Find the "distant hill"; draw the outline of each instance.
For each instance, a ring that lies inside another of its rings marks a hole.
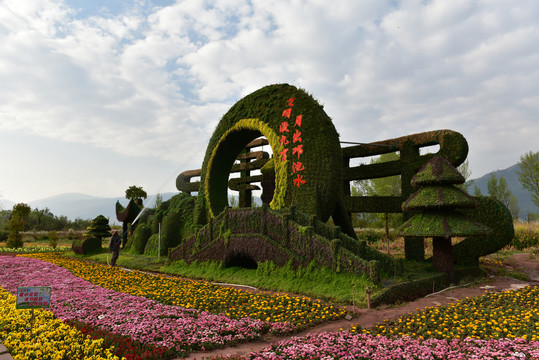
[[[28,205],[33,209],[37,208],[42,209],[48,208],[55,216],[65,216],[70,220],[75,220],[76,218],[85,219],[92,219],[99,215],[102,215],[108,218],[111,224],[118,223],[115,212],[115,205],[118,200],[123,206],[127,206],[128,200],[124,197],[106,198],[98,197],[77,193],[67,193],[30,202]],[[148,195],[148,198],[144,200],[144,204],[150,207],[154,207],[156,195]],[[160,194],[164,201],[169,200],[176,193],[164,193]],[[11,209],[13,205],[3,208],[7,210]]]
[[[41,209],[48,208],[55,216],[66,216],[69,220],[82,219],[92,219],[99,215],[103,215],[108,218],[111,224],[118,223],[115,213],[115,203],[119,200],[122,205],[126,206],[128,202],[124,197],[106,198],[98,197],[77,193],[67,193],[38,200],[28,203],[32,209],[36,208]],[[529,212],[539,214],[539,209],[533,202],[530,192],[522,188],[516,172],[521,167],[517,164],[503,170],[496,170],[481,177],[473,180],[484,195],[488,195],[488,188],[487,184],[491,174],[495,174],[498,178],[503,175],[507,181],[510,191],[517,197],[520,210],[520,218],[526,220]],[[5,199],[0,199],[0,210],[11,210],[15,202]],[[149,195],[144,204],[150,207],[154,207],[156,195]],[[168,200],[177,193],[162,193],[163,201]],[[261,204],[261,199],[255,196],[254,201],[259,207]],[[469,191],[473,196],[474,191],[473,184]],[[237,195],[232,197],[234,198],[233,202],[237,203]]]
[[[473,180],[484,196],[488,194],[488,181],[492,173],[498,178],[504,175],[511,193],[518,199],[518,203],[520,210],[519,216],[522,220],[526,220],[529,213],[539,214],[539,208],[533,203],[531,193],[522,187],[519,180],[517,172],[521,167],[517,164],[503,170],[496,170],[481,177]],[[474,191],[473,184],[469,191],[469,193],[473,195]]]

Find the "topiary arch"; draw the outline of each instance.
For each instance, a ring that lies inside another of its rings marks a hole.
[[[306,213],[317,214],[324,222],[331,216],[341,195],[342,156],[338,135],[330,119],[320,104],[304,91],[287,84],[267,86],[245,97],[234,105],[222,118],[209,142],[200,175],[200,184],[195,213],[197,222],[201,224],[206,223],[208,218],[218,215],[228,204],[227,189],[228,177],[235,160],[249,142],[261,136],[266,137],[273,152],[273,164],[275,172],[275,191],[270,206],[273,209],[295,206]]]

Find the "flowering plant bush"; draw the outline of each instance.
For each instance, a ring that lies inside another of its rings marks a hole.
[[[206,281],[197,281],[167,276],[158,276],[138,271],[128,271],[53,254],[35,254],[25,256],[44,260],[55,264],[67,269],[77,276],[90,282],[108,289],[143,297],[154,300],[164,304],[181,306],[187,309],[194,308],[216,314],[220,314],[233,319],[241,319],[247,317],[273,323],[282,323],[271,326],[271,331],[275,333],[284,333],[293,331],[325,321],[344,317],[346,313],[345,309],[338,307],[333,304],[305,297],[293,296],[285,294],[255,293],[216,285]]]
[[[0,288],[0,338],[15,360],[37,359],[42,360],[55,359],[53,360],[91,359],[95,360],[110,359],[118,360],[120,358],[113,354],[113,349],[103,345],[103,339],[94,339],[86,337],[83,333],[55,318],[51,312],[39,309],[35,310],[34,326],[30,331],[31,314],[30,310],[16,310],[15,305],[16,301],[15,296]]]
[[[514,340],[505,339],[501,340],[456,339],[450,340],[428,339],[414,339],[410,337],[392,338],[342,331],[344,332],[312,334],[302,338],[297,337],[248,355],[245,359],[255,360],[268,359],[276,360],[287,359],[366,359],[379,360],[402,359],[499,359],[539,358],[539,342],[528,342],[522,339]]]
[[[153,346],[149,344],[143,344],[138,341],[132,340],[130,337],[112,333],[102,330],[96,327],[73,320],[69,320],[65,322],[71,326],[77,328],[82,334],[91,336],[94,339],[103,339],[103,347],[111,347],[114,354],[127,360],[166,360],[174,358],[176,354],[174,350],[158,346]]]
[[[273,323],[249,318],[231,319],[222,315],[215,315],[195,309],[187,309],[177,306],[165,305],[153,300],[102,288],[77,277],[65,269],[37,259],[21,257],[0,257],[0,285],[14,294],[18,286],[52,286],[51,306],[50,310],[61,320],[75,320],[109,332],[124,335],[145,344],[176,349],[177,354],[184,354],[188,351],[209,349],[232,344],[237,342],[254,340],[271,330],[278,332],[286,332],[291,330],[290,324]]]
[[[56,252],[60,253],[61,252],[65,252],[71,249],[68,247],[62,246],[58,247],[46,246],[33,246],[31,247],[10,248],[6,247],[0,247],[0,253],[13,253],[24,254],[37,253]]]
[[[520,338],[534,341],[539,340],[539,288],[529,286],[515,291],[492,292],[475,298],[468,298],[453,304],[427,308],[416,313],[403,316],[395,320],[382,322],[383,323],[366,332],[388,336],[400,336],[407,335],[415,338],[458,339],[463,339],[467,337],[482,339]]]

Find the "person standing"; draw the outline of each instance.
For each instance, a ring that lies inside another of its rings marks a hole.
[[[111,263],[110,261],[110,266],[115,266],[119,255],[120,246],[122,241],[121,237],[118,235],[118,231],[114,230],[110,239],[109,244],[109,249],[112,254]]]

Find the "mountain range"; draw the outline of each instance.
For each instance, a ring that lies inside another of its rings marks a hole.
[[[67,193],[30,202],[27,204],[33,209],[43,209],[48,208],[55,216],[66,216],[69,220],[82,219],[92,219],[99,215],[103,215],[108,218],[111,224],[118,223],[115,212],[115,205],[118,200],[123,206],[127,206],[128,200],[123,196],[111,198],[96,197],[84,194],[76,193]],[[484,195],[488,194],[488,181],[492,173],[498,178],[504,176],[511,192],[518,199],[518,203],[520,210],[519,217],[525,221],[530,213],[539,214],[539,209],[532,201],[531,193],[523,189],[519,181],[517,172],[521,167],[517,164],[503,170],[496,170],[472,181]],[[11,210],[14,204],[11,200],[0,199],[0,210]],[[155,203],[156,195],[150,195],[144,201],[144,205],[150,207],[154,207]],[[176,193],[161,193],[163,201],[170,199]],[[474,190],[473,186],[469,189],[469,193],[473,195]]]
[[[488,181],[493,173],[498,179],[503,176],[507,182],[508,188],[511,192],[518,200],[518,204],[520,209],[519,216],[521,220],[527,220],[529,213],[539,214],[539,208],[533,202],[531,194],[529,191],[523,188],[519,180],[518,171],[521,169],[518,163],[503,170],[497,170],[489,173],[477,179],[473,180],[474,184],[478,187],[483,195],[488,195]],[[474,195],[473,184],[469,191],[470,194]]]
[[[118,200],[124,207],[128,205],[128,200],[124,197],[107,198],[97,197],[79,193],[66,193],[30,202],[27,204],[33,209],[43,209],[48,208],[51,213],[57,216],[65,216],[70,220],[75,220],[76,218],[85,219],[92,219],[99,215],[103,215],[109,219],[110,224],[119,223],[116,218],[115,205]],[[15,202],[7,200],[0,199],[0,209],[11,210]],[[149,195],[144,201],[144,205],[150,207],[155,207],[156,195]],[[163,201],[169,200],[176,193],[166,193],[160,194]]]

